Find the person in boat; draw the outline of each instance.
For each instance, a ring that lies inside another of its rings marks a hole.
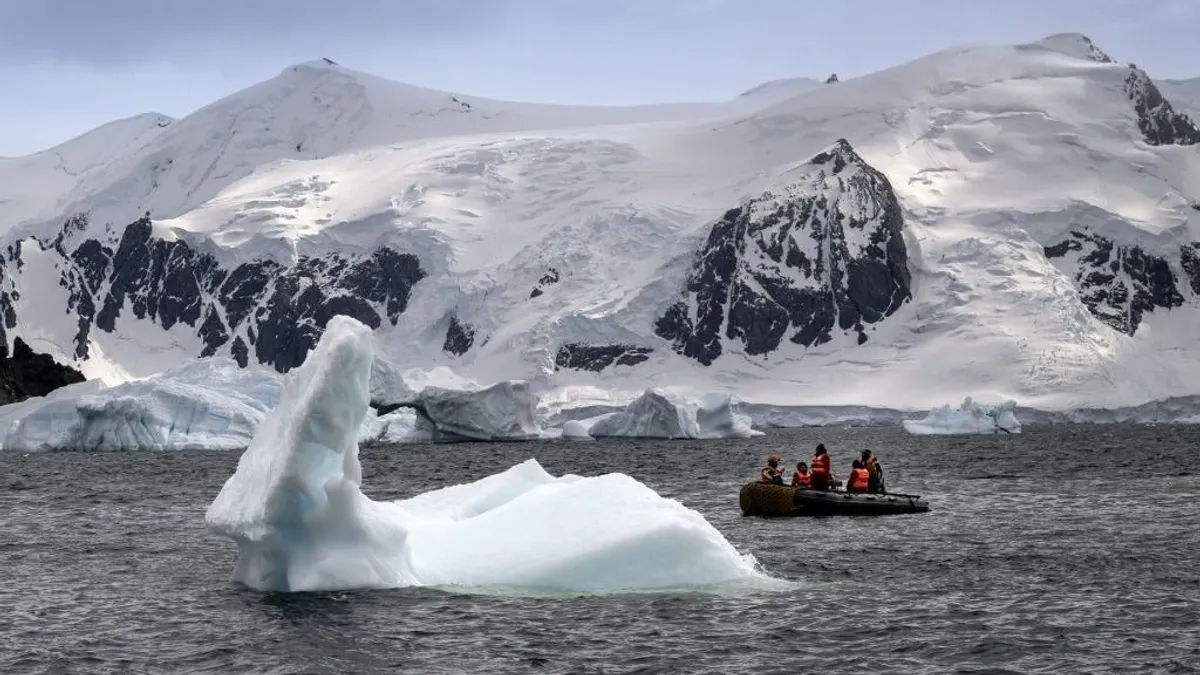
[[[783,474],[779,469],[780,455],[773,453],[768,457],[766,466],[761,469],[759,483],[783,485]]]
[[[884,484],[883,471],[877,459],[869,449],[864,449],[861,454],[861,461],[864,468],[868,471],[869,477],[869,481],[868,492],[875,494],[886,494],[886,490]]]
[[[846,492],[851,493],[867,493],[869,490],[869,472],[864,466],[861,460],[857,459],[852,461],[852,466],[846,487]]]
[[[793,474],[791,486],[802,489],[811,489],[812,485],[812,477],[805,462],[801,461],[796,464],[796,469]]]
[[[818,444],[812,459],[810,472],[811,478],[812,489],[824,491],[828,491],[833,480],[833,475],[830,466],[830,459],[827,450],[823,444]]]

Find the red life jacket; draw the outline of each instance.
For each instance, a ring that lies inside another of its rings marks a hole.
[[[810,472],[801,474],[799,470],[794,471],[791,486],[794,487],[798,487],[804,489],[809,489],[812,485],[811,476]]]
[[[850,473],[848,489],[851,491],[866,491],[869,486],[869,473],[866,469],[858,468],[853,468]]]
[[[829,458],[829,454],[823,454],[821,455],[814,455],[811,464],[810,473],[816,475],[823,475],[826,477],[830,477]]]

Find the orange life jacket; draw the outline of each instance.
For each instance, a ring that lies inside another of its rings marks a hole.
[[[867,460],[864,468],[867,470],[870,475],[876,475],[880,473],[878,461],[876,457],[872,456]]]
[[[827,477],[830,475],[829,460],[829,454],[824,454],[822,455],[814,455],[810,467],[811,465],[810,474],[820,474]]]
[[[791,486],[805,489],[812,488],[811,473],[802,473],[796,469],[793,474]]]
[[[866,469],[858,468],[853,468],[850,473],[848,489],[855,491],[866,491],[869,486],[869,473]]]

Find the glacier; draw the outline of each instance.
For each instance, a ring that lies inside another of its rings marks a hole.
[[[333,315],[350,314],[372,328],[378,354],[395,373],[452,372],[456,393],[504,382],[529,382],[543,429],[615,412],[652,387],[698,401],[712,391],[729,392],[758,425],[893,423],[961,398],[1018,401],[1021,420],[1190,419],[1189,397],[1198,396],[1200,305],[1200,171],[1196,81],[1164,82],[1107,54],[1083,35],[1063,34],[1027,43],[953,48],[838,82],[782,81],[752,89],[732,102],[628,108],[541,106],[407,86],[319,60],[294,66],[178,120],[150,114],[116,123],[44,152],[0,162],[0,340],[20,338],[109,386],[153,376],[202,355],[289,371],[306,356]],[[379,403],[411,402],[419,391],[380,371]]]
[[[206,510],[205,521],[210,530],[236,541],[238,556],[232,579],[257,590],[290,592],[422,585],[464,588],[512,588],[558,591],[601,591],[719,586],[767,579],[750,556],[741,554],[697,512],[662,496],[625,474],[552,477],[533,459],[472,483],[448,486],[399,501],[377,503],[362,493],[358,435],[369,409],[372,349],[370,328],[352,318],[336,316],[304,363],[284,377],[277,404],[263,421],[230,477]]]
[[[980,404],[968,397],[958,407],[942,406],[931,410],[924,418],[917,420],[903,420],[902,425],[903,429],[912,435],[1000,434],[1018,434],[1023,429],[1015,414],[1016,401],[1008,401],[995,405]]]

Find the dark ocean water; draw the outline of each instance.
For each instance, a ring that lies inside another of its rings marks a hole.
[[[894,430],[779,430],[751,441],[551,443],[396,447],[363,451],[364,491],[376,499],[398,498],[495,473],[533,455],[553,474],[622,471],[700,511],[741,550],[754,554],[770,574],[800,582],[782,591],[535,597],[457,594],[433,589],[269,595],[236,587],[228,580],[236,557],[233,543],[205,531],[203,512],[236,464],[238,453],[0,454],[0,673],[762,673],[1194,673],[1200,663],[1200,427],[1069,426],[1004,437],[912,438]],[[927,514],[880,517],[768,520],[741,517],[736,492],[772,450],[789,462],[808,457],[817,441],[831,447],[836,471],[844,478],[852,452],[870,446],[882,459],[891,489],[924,494],[935,509]]]

